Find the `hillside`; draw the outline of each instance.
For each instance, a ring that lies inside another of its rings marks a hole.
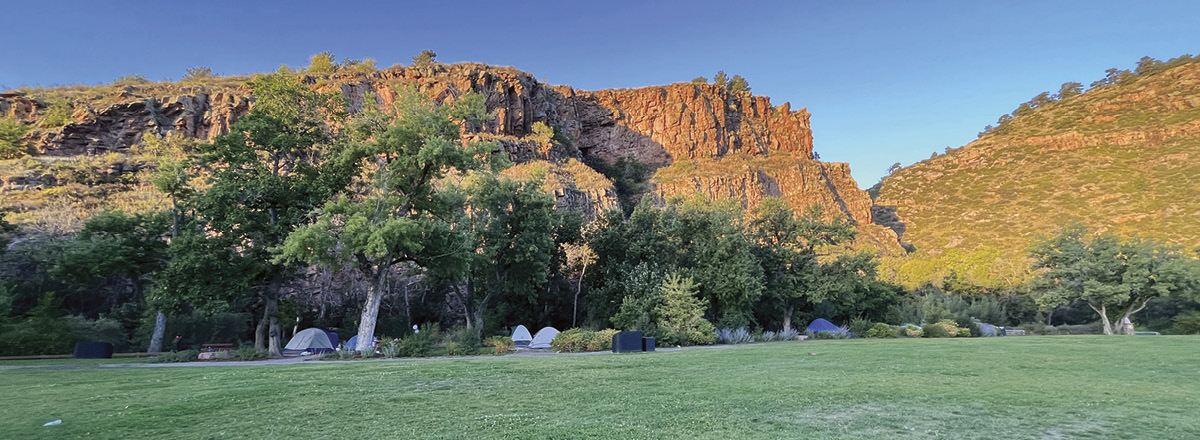
[[[453,100],[468,90],[481,93],[495,118],[476,136],[496,142],[518,165],[507,174],[544,176],[546,190],[557,197],[561,208],[580,210],[587,217],[618,206],[619,197],[631,198],[647,192],[661,198],[698,193],[710,198],[731,197],[752,208],[764,196],[784,197],[800,212],[818,204],[828,216],[840,216],[861,227],[861,246],[900,254],[894,233],[871,222],[870,199],[849,176],[848,164],[823,163],[812,157],[812,135],[807,111],[772,105],[768,98],[711,85],[686,83],[634,89],[587,91],[544,84],[516,69],[467,63],[450,65],[434,64],[383,69],[340,69],[331,75],[296,75],[316,90],[339,90],[354,113],[370,95],[389,106],[398,88],[414,86],[439,101]],[[9,221],[29,229],[52,233],[71,231],[84,218],[101,209],[145,210],[164,205],[146,183],[148,156],[136,154],[144,136],[182,135],[202,142],[228,132],[230,125],[255,104],[244,78],[212,77],[174,82],[125,81],[106,86],[16,90],[0,93],[0,117],[14,118],[32,128],[26,137],[38,151],[28,158],[0,161],[0,206]],[[612,176],[613,165],[623,158],[643,164],[646,171],[635,176]],[[620,194],[612,179],[622,177],[642,181],[635,193]],[[538,132],[538,126],[550,127],[554,132]]]
[[[1044,95],[1019,109],[1013,117],[969,144],[895,172],[882,181],[876,201],[876,222],[892,226],[916,251],[909,259],[888,264],[898,279],[910,285],[947,276],[951,268],[977,285],[1011,285],[1026,278],[1024,250],[1034,241],[1068,223],[1086,224],[1092,231],[1152,237],[1185,247],[1200,247],[1200,198],[1195,196],[1200,187],[1200,65],[1186,57],[1167,63],[1151,64],[1141,73],[1110,71],[1110,76],[1085,93],[1057,100]]]

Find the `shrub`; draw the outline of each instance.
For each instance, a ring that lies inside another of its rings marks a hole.
[[[396,358],[401,356],[402,351],[401,346],[398,339],[394,340],[390,340],[385,343],[381,344],[380,349],[381,354],[386,358]]]
[[[434,324],[427,323],[421,326],[419,332],[411,334],[399,340],[396,350],[396,357],[426,357],[432,354],[433,349],[438,336],[438,333]]]
[[[127,86],[131,86],[144,85],[151,82],[143,76],[134,74],[129,74],[116,79],[114,82],[115,85]]]
[[[572,328],[557,334],[550,344],[552,349],[559,352],[577,352],[584,351],[586,343],[590,336],[588,331],[580,328]]]
[[[454,353],[451,355],[468,355],[477,353],[481,343],[479,333],[474,329],[470,329],[465,327],[461,327],[448,332],[444,340],[448,353],[450,350],[450,344],[454,344]]]
[[[885,323],[876,323],[875,325],[865,332],[864,336],[868,338],[891,338],[896,337],[897,332],[897,328]]]
[[[437,55],[433,50],[424,50],[416,56],[412,58],[413,64],[417,66],[420,66],[432,64],[435,60]]]
[[[200,352],[199,350],[185,350],[183,351],[178,351],[164,352],[152,358],[150,362],[157,363],[173,363],[190,362],[198,360]]]
[[[594,332],[593,331],[585,346],[587,351],[606,351],[612,349],[612,340],[614,335],[620,331],[613,329],[607,329]]]
[[[1177,315],[1174,319],[1175,332],[1182,334],[1200,334],[1200,311]]]
[[[902,326],[898,332],[897,331],[897,336],[901,336],[913,338],[919,338],[924,336],[924,332],[922,328],[912,325],[905,324],[907,325]]]
[[[772,331],[764,331],[756,337],[756,340],[763,342],[767,342],[776,340],[776,332]],[[718,337],[719,339],[719,334]]]
[[[716,342],[724,344],[743,344],[753,342],[754,339],[750,333],[744,328],[732,329],[723,329],[717,330],[716,337]]]
[[[29,132],[29,127],[18,121],[3,117],[0,117],[0,159],[15,159],[30,155],[34,152],[31,144],[25,140],[25,135]]]
[[[944,326],[939,325],[935,324],[927,325],[923,328],[923,337],[928,338],[948,338],[952,336]]]
[[[337,67],[334,56],[331,52],[322,52],[312,56],[306,72],[311,75],[327,75],[332,74],[336,71]]]
[[[950,337],[955,337],[959,335],[959,328],[956,322],[952,320],[948,319],[943,319],[932,325],[937,326],[943,328]]]
[[[493,336],[482,341],[482,345],[485,347],[493,347],[497,354],[505,353],[513,348],[514,344],[511,337],[506,336]]]
[[[797,330],[792,328],[788,328],[780,331],[776,333],[777,340],[784,341],[795,341],[801,333]]]
[[[67,101],[60,101],[53,104],[43,112],[40,121],[40,125],[44,128],[56,128],[64,126],[71,121],[71,116],[74,110],[73,105]]]
[[[258,351],[252,346],[248,345],[240,347],[235,351],[234,356],[237,359],[243,361],[248,361],[266,358],[266,353],[262,351]]]
[[[703,318],[705,307],[701,300],[697,298],[698,286],[691,277],[682,277],[674,273],[667,277],[661,285],[662,296],[662,302],[656,310],[660,320],[658,324],[659,332],[665,345],[677,344],[682,345],[700,345],[713,343],[717,337],[714,326]]]
[[[211,69],[207,67],[196,67],[187,69],[183,78],[184,81],[192,81],[209,79],[213,77],[213,73]]]
[[[839,327],[839,330],[835,331],[825,331],[819,332],[805,331],[806,335],[813,339],[850,339],[852,336],[848,327],[844,325]]]
[[[859,337],[863,337],[870,329],[874,327],[874,323],[866,319],[858,318],[853,318],[850,323],[849,328],[850,332],[855,336]]]

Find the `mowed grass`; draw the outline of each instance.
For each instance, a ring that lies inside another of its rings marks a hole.
[[[633,438],[774,439],[778,438],[1119,439],[1200,438],[1200,337],[1139,337],[1063,336],[927,340],[863,340],[778,343],[645,354],[572,356],[533,358],[502,357],[406,362],[314,362],[284,366],[56,369],[0,370],[0,396],[4,396],[0,438],[502,438],[506,439]],[[62,418],[62,426],[42,427],[43,422]]]

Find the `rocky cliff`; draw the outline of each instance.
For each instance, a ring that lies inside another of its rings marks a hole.
[[[564,208],[578,209],[589,216],[617,206],[613,184],[584,163],[632,158],[658,170],[648,183],[658,197],[699,194],[712,198],[732,197],[750,209],[766,196],[782,197],[800,212],[819,205],[827,215],[838,215],[861,227],[864,242],[891,252],[899,248],[891,230],[872,224],[871,201],[850,177],[848,165],[814,161],[809,114],[804,109],[791,110],[789,103],[774,107],[767,98],[743,92],[729,92],[715,85],[685,84],[618,90],[582,91],[563,86],[549,86],[516,69],[475,64],[434,64],[302,79],[317,89],[341,91],[352,111],[358,111],[371,95],[382,105],[390,105],[397,88],[413,86],[439,101],[453,100],[470,90],[481,94],[496,117],[475,135],[496,142],[519,166],[512,173],[538,172]],[[174,132],[205,141],[228,132],[231,124],[253,106],[253,97],[240,81],[225,81],[220,84],[159,83],[136,86],[109,86],[79,90],[35,90],[0,94],[0,114],[37,125],[53,105],[70,102],[70,118],[61,127],[35,129],[29,136],[44,157],[75,157],[125,151],[149,132],[162,137]],[[570,141],[551,142],[533,137],[534,123],[546,124]]]

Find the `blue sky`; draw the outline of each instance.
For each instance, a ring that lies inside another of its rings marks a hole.
[[[283,64],[301,67],[314,52],[331,51],[339,58],[375,58],[381,67],[404,62],[423,49],[434,49],[442,62],[474,61],[520,68],[548,81],[588,90],[668,84],[722,71],[747,77],[755,93],[811,110],[816,150],[824,160],[849,162],[861,187],[873,185],[893,162],[909,165],[945,148],[969,143],[985,125],[1042,91],[1055,91],[1066,80],[1089,84],[1110,67],[1129,68],[1144,54],[1163,60],[1187,53],[1200,53],[1200,1],[851,1],[671,2],[667,1],[326,2],[24,1],[7,0],[0,8],[6,18],[0,46],[0,87],[107,82],[132,72],[155,80],[179,78],[188,67],[206,66],[223,75],[270,71]]]

